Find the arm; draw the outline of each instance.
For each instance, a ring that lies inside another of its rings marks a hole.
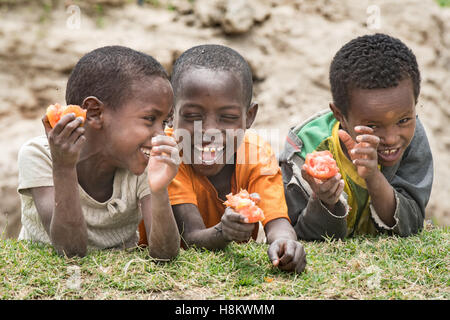
[[[230,208],[225,209],[224,215],[219,223],[213,227],[207,228],[206,227],[196,205],[187,203],[173,206],[173,210],[178,226],[180,232],[184,241],[187,246],[195,246],[212,250],[225,248],[231,241],[246,241],[250,238],[255,224],[244,223],[245,217],[236,213]]]
[[[144,224],[148,241],[148,248],[150,256],[161,259],[170,259],[178,255],[180,244],[180,238],[174,216],[169,202],[167,190],[164,190],[159,193],[154,192],[150,195],[144,197],[141,201],[141,209],[143,213]]]
[[[391,228],[395,223],[394,215],[396,204],[393,188],[378,168],[378,160],[377,149],[380,141],[379,137],[373,134],[373,129],[365,126],[356,126],[354,129],[358,135],[355,142],[347,132],[343,130],[339,130],[339,137],[344,144],[353,162],[357,169],[358,175],[365,179],[368,192],[371,198],[371,204],[384,224]]]
[[[178,255],[180,244],[180,237],[170,203],[168,193],[168,186],[177,173],[179,161],[179,152],[176,141],[172,137],[164,136],[158,136],[152,139],[152,147],[148,167],[148,183],[152,194],[141,199],[141,207],[145,228],[146,235],[148,240],[148,248],[150,256],[161,259],[171,259]]]
[[[396,224],[392,227],[392,231],[401,236],[407,236],[419,232],[423,227],[423,223],[425,216],[425,208],[429,200],[432,188],[433,180],[433,160],[431,151],[425,131],[418,117],[416,123],[416,130],[412,141],[406,150],[399,164],[393,167],[386,167],[382,168],[382,172],[392,187],[394,192],[396,203],[394,217]],[[378,212],[372,215],[376,222]]]
[[[308,175],[302,167],[301,159],[295,155],[292,163],[286,161],[281,163],[288,213],[295,231],[299,239],[310,240],[323,240],[325,236],[330,236],[339,239],[343,239],[346,235],[347,224],[345,219],[348,211],[348,207],[343,196],[339,196],[342,192],[340,178],[335,176],[333,181],[329,181],[335,187],[337,198],[335,203],[328,207],[315,195],[319,193],[319,187],[313,179],[310,179]],[[311,183],[316,190],[315,194],[309,182],[305,179],[311,180]]]
[[[76,166],[81,148],[85,141],[84,134],[84,128],[80,127],[81,119],[75,119],[74,115],[70,114],[63,117],[57,124],[54,129],[52,129],[45,115],[43,119],[43,123],[47,134],[52,157],[54,186],[50,187],[34,188],[30,190],[39,215],[55,249],[60,254],[65,254],[70,257],[75,255],[84,256],[87,251],[87,228],[81,208],[78,189],[78,183],[76,170]]]

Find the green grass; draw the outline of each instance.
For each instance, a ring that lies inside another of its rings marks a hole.
[[[152,260],[144,249],[92,251],[87,257],[70,259],[58,256],[50,246],[23,241],[5,240],[0,242],[0,299],[446,299],[450,299],[449,260],[449,228],[428,227],[422,233],[408,238],[382,236],[378,237],[359,237],[342,241],[304,242],[308,261],[306,272],[302,274],[285,273],[271,266],[267,257],[267,245],[253,242],[246,244],[231,244],[223,251],[214,252],[206,250],[182,250],[177,258],[169,262]]]

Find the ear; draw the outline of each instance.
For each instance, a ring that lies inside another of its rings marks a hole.
[[[85,98],[82,104],[82,108],[87,110],[86,117],[86,121],[89,125],[91,127],[96,129],[100,129],[102,127],[103,123],[104,105],[97,97],[93,96],[90,96]]]
[[[254,102],[252,102],[246,113],[246,129],[249,129],[252,125],[256,117],[258,110],[258,103]]]
[[[341,109],[337,108],[335,104],[331,102],[329,105],[330,108],[333,113],[334,117],[340,122],[342,128],[346,130],[347,130],[346,125],[345,117],[344,116],[340,110]]]

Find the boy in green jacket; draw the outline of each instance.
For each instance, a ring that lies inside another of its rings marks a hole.
[[[415,108],[420,90],[420,74],[414,53],[401,41],[384,34],[373,34],[353,39],[339,50],[332,61],[329,75],[333,100],[329,110],[321,111],[289,131],[284,151],[280,157],[289,216],[299,238],[307,240],[319,240],[326,236],[342,238],[360,234],[374,234],[385,232],[406,236],[416,233],[422,229],[425,215],[425,208],[430,196],[433,178],[433,165],[432,156],[424,128],[418,118]],[[335,176],[323,181],[315,179],[307,173],[303,166],[307,154],[319,150],[330,150],[340,170]]]

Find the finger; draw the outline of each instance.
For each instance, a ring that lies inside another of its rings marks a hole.
[[[332,186],[333,187],[320,195],[320,199],[325,202],[330,204],[334,204],[337,200],[335,196],[336,192],[340,185],[340,184],[339,180],[337,183]]]
[[[332,177],[327,180],[323,181],[322,183],[318,185],[318,192],[322,194],[330,194],[334,193],[340,182],[342,177],[340,173],[337,173],[336,175]]]
[[[294,241],[286,241],[284,247],[286,248],[285,249],[282,256],[280,258],[280,266],[285,266],[289,264],[293,259],[295,255],[296,247],[296,242]]]
[[[74,113],[71,113],[64,115],[56,124],[53,128],[54,133],[57,135],[61,134],[65,128],[68,123],[75,120],[75,115]]]
[[[371,147],[363,147],[361,148],[355,148],[350,151],[351,154],[353,159],[377,159],[377,152],[375,148]]]
[[[252,223],[253,224],[248,223],[234,222],[228,221],[225,219],[226,220],[221,220],[224,227],[228,228],[237,232],[252,233],[255,227],[256,226]]]
[[[70,144],[74,144],[79,138],[80,136],[84,134],[85,130],[83,127],[77,127],[71,134],[68,139],[68,141]]]
[[[335,199],[338,199],[342,193],[344,189],[345,185],[345,181],[344,180],[340,180],[338,184],[338,186],[333,195],[334,200]]]
[[[234,230],[229,228],[223,227],[222,231],[226,236],[226,238],[235,241],[248,241],[250,238],[252,234],[251,232],[243,232]]]
[[[360,143],[369,143],[369,144],[374,146],[378,146],[380,139],[378,136],[369,134],[361,134],[363,135],[359,135],[356,137],[356,141]]]
[[[303,246],[299,243],[297,243],[297,245],[295,249],[295,253],[293,258],[288,264],[284,265],[280,265],[279,269],[286,271],[294,271],[298,273],[300,273],[305,269],[306,265],[306,253]]]
[[[224,214],[221,219],[225,219],[227,223],[230,222],[240,223],[245,224],[243,223],[247,224],[248,220],[246,217],[238,213],[231,208],[229,207],[228,206],[225,210]]]
[[[163,162],[170,166],[175,166],[175,167],[179,165],[179,162],[175,159],[166,155],[159,155],[155,156],[152,156],[151,158],[158,161]]]
[[[61,119],[54,128],[59,137],[63,139],[68,139],[75,130],[83,123],[83,119],[80,117],[75,118],[74,114],[70,114],[73,116],[67,115],[61,118]],[[60,132],[58,126],[60,123],[65,126],[63,128]],[[69,119],[73,119],[72,120],[64,121],[60,121],[64,119],[64,120]],[[67,118],[65,119],[63,118],[67,116]]]
[[[349,134],[345,131],[341,129],[337,131],[340,139],[344,144],[347,150],[349,151],[349,150],[353,149],[356,144],[356,143]]]
[[[303,246],[302,244],[301,246],[296,253],[295,264],[296,262],[295,272],[299,273],[303,272],[306,267],[307,261],[306,257],[307,255]],[[298,253],[298,257],[297,255]]]
[[[154,146],[167,145],[172,146],[176,146],[177,144],[176,140],[173,137],[164,135],[158,135],[154,137],[153,137],[151,141],[153,147]]]
[[[156,145],[158,146],[153,146],[151,150],[151,155],[157,155],[166,154],[175,156],[179,155],[179,149],[173,146],[165,145]]]
[[[371,128],[367,126],[356,126],[355,125],[354,130],[356,133],[365,134],[373,134],[374,130]]]
[[[81,149],[83,145],[86,141],[86,137],[83,135],[85,134],[81,135],[80,135],[74,143],[73,146],[74,144],[74,151],[78,151],[81,150]]]
[[[282,252],[278,241],[275,241],[269,246],[268,251],[268,256],[273,265],[274,266],[278,266],[280,261],[279,254],[280,250],[282,255]]]
[[[46,114],[41,118],[43,119],[41,119],[44,126],[45,131],[47,136],[47,138],[49,133],[52,129],[52,128],[48,119],[47,115]]]
[[[378,164],[374,159],[355,159],[352,161],[355,166],[360,166],[370,168],[377,168]]]
[[[308,173],[306,169],[306,165],[304,164],[301,169],[301,174],[304,180],[307,181],[310,186],[313,190],[317,189],[317,180]]]
[[[332,177],[326,180],[323,180],[319,187],[319,188],[330,189],[338,183],[341,179],[342,175],[338,172]]]

